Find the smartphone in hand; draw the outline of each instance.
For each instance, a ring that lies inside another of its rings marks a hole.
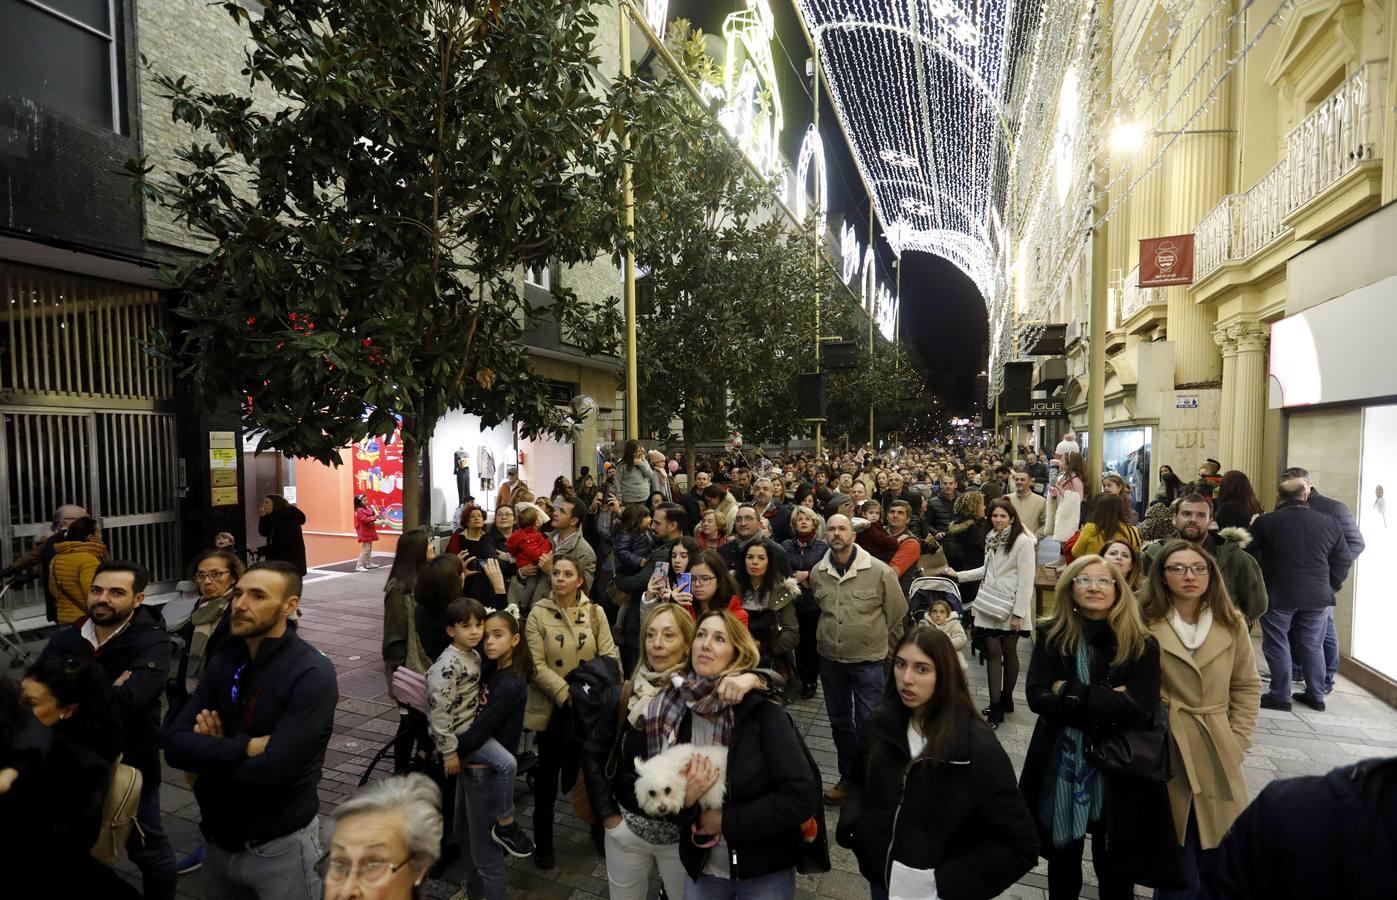
[[[690,573],[687,572],[678,574],[674,590],[677,593],[691,593],[691,578]]]
[[[652,580],[656,580],[663,579],[667,581],[670,563],[662,561],[656,563],[654,569],[652,576]]]

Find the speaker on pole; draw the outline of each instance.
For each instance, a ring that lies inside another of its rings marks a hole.
[[[802,373],[798,375],[796,403],[799,415],[805,419],[826,419],[826,401],[824,376],[822,372],[813,373]]]

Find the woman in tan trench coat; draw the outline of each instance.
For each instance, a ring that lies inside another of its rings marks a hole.
[[[1158,891],[1158,900],[1198,896],[1198,868],[1204,853],[1215,849],[1249,800],[1241,765],[1258,717],[1261,688],[1245,619],[1235,610],[1227,594],[1216,559],[1190,542],[1176,539],[1166,544],[1148,575],[1141,605],[1146,626],[1159,643],[1162,674],[1161,698],[1168,704],[1173,748],[1173,775],[1168,788],[1177,838],[1182,846],[1189,889],[1183,892]]]

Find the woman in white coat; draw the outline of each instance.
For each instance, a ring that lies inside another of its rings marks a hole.
[[[989,504],[990,532],[986,539],[985,565],[962,573],[947,568],[942,574],[953,575],[959,582],[982,581],[974,603],[975,642],[986,664],[991,703],[983,712],[992,729],[1002,722],[1006,713],[1014,710],[1012,697],[1019,675],[1019,662],[1016,646],[1024,625],[1031,617],[1036,569],[1035,541],[1023,526],[1014,507],[1007,499],[999,498]]]

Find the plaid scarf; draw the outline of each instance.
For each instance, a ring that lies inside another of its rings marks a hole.
[[[996,549],[1007,550],[1012,529],[1006,528],[1002,530],[995,530],[991,529],[985,540],[985,552],[987,556]]]
[[[644,721],[648,758],[654,757],[676,743],[680,724],[687,710],[714,722],[714,743],[723,746],[729,745],[734,717],[733,708],[720,698],[717,692],[718,677],[702,677],[692,673],[683,677],[677,673],[672,677],[671,684],[657,695],[646,710]]]

